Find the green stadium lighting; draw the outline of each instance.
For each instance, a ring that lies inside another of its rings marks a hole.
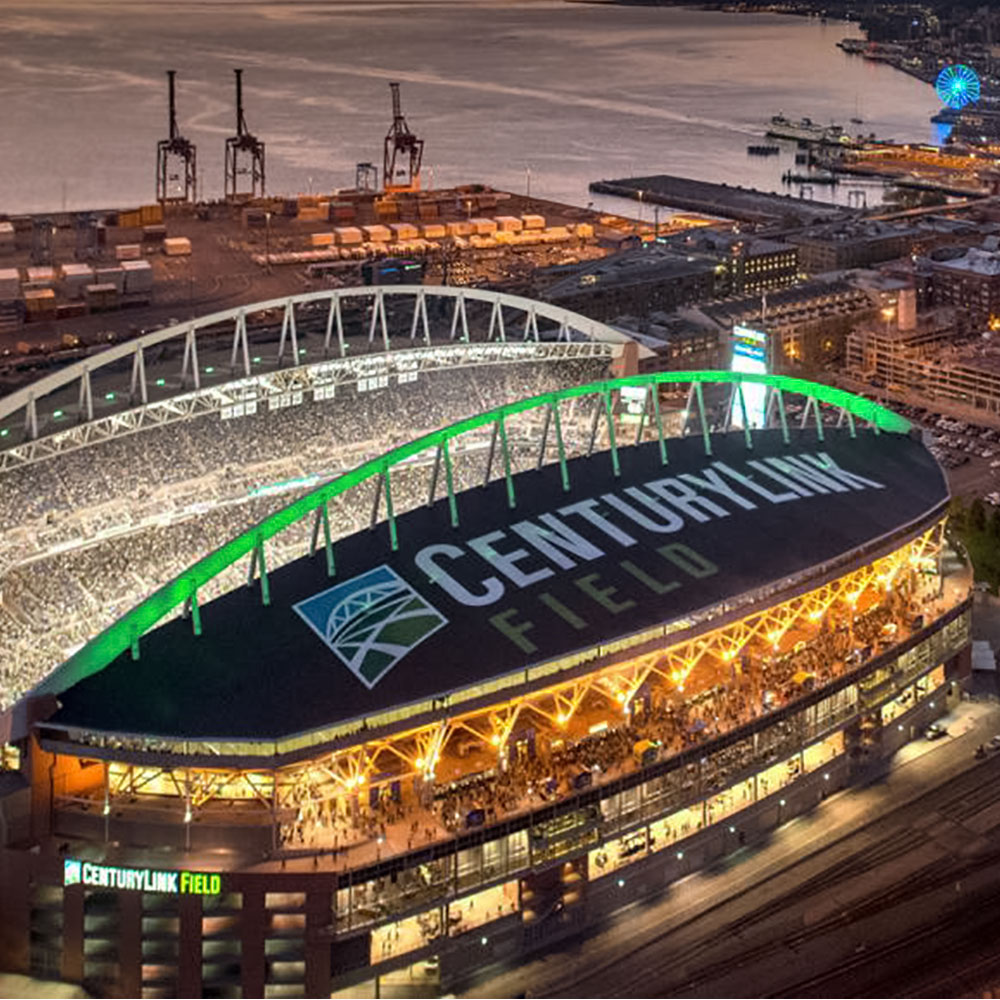
[[[256,356],[252,358],[252,362],[255,364],[260,364],[261,362],[261,358],[260,356]]]
[[[576,386],[517,401],[467,418],[403,444],[313,489],[199,560],[122,616],[71,656],[36,688],[34,693],[60,693],[89,676],[99,672],[130,648],[137,654],[140,638],[188,600],[197,600],[198,590],[235,563],[259,549],[266,541],[300,521],[312,517],[331,500],[368,481],[382,477],[395,465],[484,427],[492,428],[514,414],[546,408],[563,400],[592,396],[608,398],[610,393],[628,387],[652,388],[672,384],[690,385],[700,393],[702,385],[762,384],[786,394],[800,394],[815,401],[817,415],[822,404],[841,409],[851,417],[867,421],[877,433],[908,434],[913,427],[906,418],[868,399],[837,388],[790,376],[726,371],[679,371],[659,372]],[[615,463],[618,458],[613,444],[610,450]],[[708,430],[705,424],[706,454],[708,450]]]
[[[53,412],[53,418],[58,419],[64,416],[64,412],[62,409],[58,409]]]
[[[206,366],[205,370],[204,368],[206,374],[210,374],[214,373],[215,369],[214,366]]]
[[[116,394],[113,392],[107,392],[105,395],[105,400],[112,401],[116,398]]]
[[[160,378],[155,381],[156,386],[161,387],[165,386],[166,383],[164,378]]]

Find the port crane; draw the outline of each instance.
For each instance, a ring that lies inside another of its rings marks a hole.
[[[156,182],[157,200],[162,203],[168,202],[193,203],[196,199],[196,147],[191,141],[180,135],[177,123],[175,107],[175,70],[168,70],[169,120],[169,138],[158,141]]]
[[[234,69],[236,89],[236,135],[226,138],[225,153],[225,172],[224,187],[226,199],[230,201],[245,198],[263,197],[265,190],[265,144],[248,130],[243,110],[242,91],[242,69]],[[249,188],[240,189],[240,176],[249,178]]]
[[[384,146],[383,183],[385,193],[416,191],[420,190],[420,171],[424,142],[411,131],[402,112],[400,96],[400,83],[391,81],[390,86],[392,97],[393,121],[386,136]]]

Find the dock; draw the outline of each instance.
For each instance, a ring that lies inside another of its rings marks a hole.
[[[591,192],[620,196],[643,202],[704,213],[733,220],[758,224],[806,225],[842,218],[850,213],[842,207],[786,194],[777,194],[744,187],[700,181],[671,175],[663,175],[595,181],[588,186]]]

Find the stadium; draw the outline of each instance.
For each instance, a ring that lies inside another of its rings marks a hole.
[[[553,944],[772,830],[868,772],[950,707],[969,671],[970,578],[944,537],[948,490],[943,473],[905,419],[862,398],[800,379],[729,372],[635,372],[635,347],[613,329],[541,304],[481,291],[406,287],[319,292],[161,331],[55,373],[3,401],[4,651],[23,693],[0,717],[6,769],[1,774],[0,961],[5,969],[74,981],[106,995],[317,996],[392,988],[438,994],[483,968]],[[279,315],[276,358],[257,352]]]

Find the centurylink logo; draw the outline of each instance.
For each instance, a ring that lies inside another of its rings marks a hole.
[[[449,621],[386,564],[361,575],[314,595],[295,605],[294,609],[337,657],[370,689],[408,653]]]

